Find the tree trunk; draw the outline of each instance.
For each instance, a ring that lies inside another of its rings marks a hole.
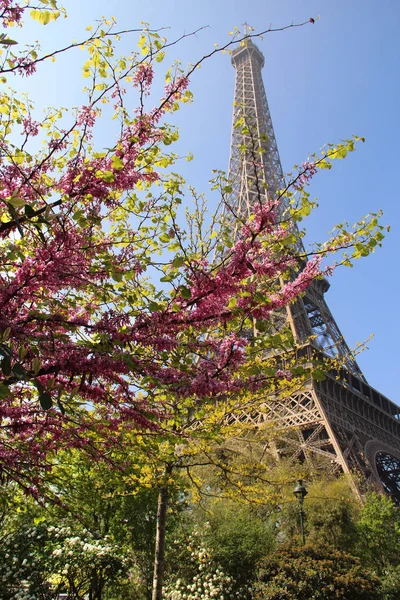
[[[168,494],[168,478],[172,471],[172,466],[167,465],[165,472],[165,482],[159,490],[158,501],[157,519],[156,532],[155,549],[154,568],[153,581],[152,600],[162,600],[162,592],[164,575],[165,551],[165,539],[167,516]]]

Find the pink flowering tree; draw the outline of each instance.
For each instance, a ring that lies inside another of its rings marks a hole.
[[[44,62],[83,45],[88,55],[83,67],[87,99],[78,110],[51,109],[38,118],[33,101],[8,90],[0,93],[0,399],[0,469],[4,477],[13,480],[40,499],[43,476],[51,467],[51,458],[59,448],[81,448],[96,459],[107,458],[111,449],[146,432],[164,464],[160,501],[160,526],[155,598],[161,597],[163,540],[168,482],[175,464],[176,447],[189,443],[188,422],[202,422],[206,406],[215,407],[215,398],[231,399],[228,413],[244,391],[254,393],[290,380],[293,374],[276,360],[265,369],[254,367],[277,342],[270,321],[275,311],[283,310],[308,288],[313,279],[333,270],[320,266],[326,254],[347,249],[337,262],[349,263],[355,257],[368,254],[384,235],[374,214],[351,230],[341,225],[334,237],[308,257],[295,255],[292,228],[282,217],[281,203],[297,199],[291,210],[291,222],[300,222],[312,207],[303,188],[319,167],[328,168],[332,158],[342,158],[354,145],[354,139],[327,150],[322,157],[305,162],[278,197],[256,205],[249,221],[225,222],[222,211],[213,218],[205,234],[201,205],[197,204],[187,229],[180,214],[185,181],[169,169],[178,159],[168,148],[179,136],[165,119],[193,96],[187,86],[198,63],[185,72],[177,64],[167,69],[164,96],[156,101],[151,94],[155,63],[161,63],[171,43],[149,28],[138,31],[138,48],[125,57],[117,56],[115,48],[123,34],[113,21],[104,20],[82,41],[48,54],[38,47],[23,49],[5,34],[0,40],[4,48],[0,60],[1,82],[16,75],[31,78]],[[23,5],[11,0],[0,0],[0,19],[4,27],[21,24],[25,13],[45,24],[59,17],[61,11],[55,0],[44,0]],[[103,106],[119,126],[107,149],[97,146],[95,133],[101,123]],[[221,206],[229,202],[229,182],[219,173],[214,183],[221,192]],[[261,322],[256,342],[250,345],[248,331]],[[126,98],[136,94],[136,109],[130,111]],[[158,442],[165,433],[174,440],[165,446]],[[287,350],[291,345],[289,335],[278,343]],[[237,42],[232,40],[199,62]],[[212,423],[222,423],[221,414]]]

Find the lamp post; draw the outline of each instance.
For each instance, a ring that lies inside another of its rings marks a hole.
[[[303,505],[305,497],[308,493],[308,492],[303,483],[302,479],[298,479],[298,483],[293,492],[299,503],[300,527],[301,528],[302,540],[303,546],[305,543],[305,539],[304,518]]]

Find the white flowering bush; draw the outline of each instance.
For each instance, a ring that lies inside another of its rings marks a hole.
[[[68,526],[58,527],[42,523],[31,527],[26,527],[7,535],[1,540],[0,559],[2,566],[0,573],[1,600],[54,600],[61,591],[70,593],[78,600],[85,597],[89,589],[101,592],[109,582],[128,575],[131,562],[120,547],[108,536],[96,540],[88,530],[82,530],[78,533]]]
[[[238,587],[237,583],[233,577],[223,572],[222,568],[217,565],[213,559],[212,551],[204,547],[196,539],[198,535],[196,531],[189,539],[187,547],[190,564],[186,564],[184,573],[178,573],[177,579],[171,576],[164,589],[164,595],[167,600],[231,600],[235,599],[240,600],[245,600],[250,597],[251,587]]]

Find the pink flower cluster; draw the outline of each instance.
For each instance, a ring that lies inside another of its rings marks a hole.
[[[28,136],[30,136],[34,137],[38,135],[39,131],[39,126],[40,126],[39,122],[33,120],[29,117],[23,120],[23,133],[24,133]]]
[[[29,77],[27,76],[33,75],[36,71],[36,62],[32,60],[29,56],[21,56],[8,60],[13,66],[16,70],[19,75]]]
[[[83,106],[78,114],[76,124],[79,126],[86,126],[90,128],[94,127],[97,115],[95,110],[90,106]]]
[[[166,97],[162,104],[164,110],[171,110],[175,102],[179,101],[182,97],[183,92],[188,88],[189,82],[188,77],[180,76],[175,79],[166,86],[165,87],[165,93]]]
[[[299,174],[293,183],[293,187],[298,190],[303,189],[304,186],[310,181],[312,177],[316,174],[317,170],[316,164],[313,162],[307,161],[302,163],[302,168]]]
[[[133,86],[140,87],[144,94],[148,95],[150,92],[151,85],[153,81],[154,73],[153,66],[149,63],[141,63],[137,67],[133,76]]]
[[[3,21],[3,27],[8,27],[10,23],[20,23],[25,7],[22,7],[14,2],[14,0],[0,0],[0,17]]]

